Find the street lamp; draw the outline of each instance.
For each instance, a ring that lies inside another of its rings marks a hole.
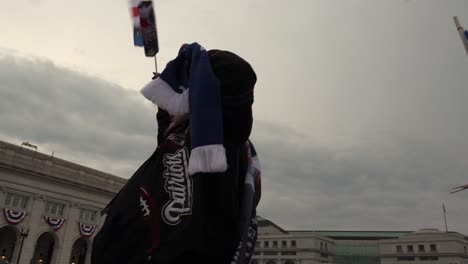
[[[30,230],[26,228],[22,228],[20,234],[21,238],[21,242],[19,252],[17,259],[17,263],[21,263],[19,262],[20,260],[21,254],[24,241],[24,240],[28,235],[29,231]]]

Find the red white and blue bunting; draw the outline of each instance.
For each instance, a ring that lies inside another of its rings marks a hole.
[[[82,223],[79,223],[79,228],[80,232],[83,237],[91,237],[95,231],[97,226],[95,225],[86,224]]]
[[[14,225],[18,224],[24,220],[27,214],[27,212],[18,211],[10,209],[4,208],[3,209],[5,219],[9,224]]]
[[[65,221],[65,219],[49,217],[50,216],[44,216],[44,218],[47,224],[49,224],[54,231],[58,231],[63,225]]]

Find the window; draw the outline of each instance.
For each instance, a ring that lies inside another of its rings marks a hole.
[[[265,248],[269,248],[269,241],[264,241],[264,246]]]
[[[430,244],[430,251],[432,252],[436,252],[437,251],[437,247],[436,244]]]
[[[256,244],[255,248],[256,246],[256,248],[260,248],[260,241],[257,241]]]
[[[293,240],[291,242],[291,247],[296,247],[296,242],[297,241]]]
[[[320,249],[323,250],[323,242],[320,242]]]
[[[416,259],[413,257],[398,257],[397,260],[400,261],[413,261]]]
[[[402,247],[401,245],[397,245],[396,248],[396,252],[398,253],[402,253],[403,252]]]
[[[325,243],[325,251],[328,251],[328,245],[329,244]]]
[[[467,248],[468,247],[464,246],[464,254],[467,255]]]
[[[269,256],[273,255],[277,255],[279,253],[275,251],[266,251],[262,254],[267,255],[271,255]]]
[[[282,241],[282,247],[287,247],[287,241]]]
[[[294,251],[285,251],[281,252],[281,255],[296,255],[296,252]]]
[[[425,250],[425,246],[423,245],[418,245],[418,251],[420,252],[424,252]]]
[[[322,253],[320,254],[322,258],[328,258],[328,255],[324,253]]]
[[[19,209],[26,209],[27,201],[28,201],[28,197],[16,194],[8,193],[7,193],[5,201],[5,206],[7,207]]]
[[[438,260],[438,256],[421,256],[420,259],[422,261],[429,261]]]
[[[94,222],[96,218],[96,211],[86,209],[82,209],[80,215],[80,220],[86,222]]]
[[[64,209],[64,205],[62,204],[57,203],[53,202],[47,202],[46,206],[45,213],[52,216],[62,216],[63,214]]]
[[[413,245],[408,245],[407,248],[407,252],[409,253],[413,253],[414,251]]]
[[[273,241],[273,248],[277,248],[278,246],[278,241]]]

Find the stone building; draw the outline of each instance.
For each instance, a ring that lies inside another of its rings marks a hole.
[[[401,236],[411,233],[410,231],[335,231],[313,231],[320,235],[333,239],[335,243],[335,252],[334,263],[339,264],[380,264],[380,241],[386,239],[395,239]]]
[[[97,233],[101,219],[100,212],[127,181],[118,177],[38,152],[25,146],[18,146],[0,141],[0,207],[2,211],[0,218],[0,263],[39,264],[85,264],[90,263],[90,252],[93,236]]]
[[[253,258],[252,264],[305,264],[328,263],[333,263],[333,259],[335,248],[335,244],[332,239],[319,235],[311,231],[286,231],[272,222],[264,218],[258,217],[258,238]]]
[[[381,264],[406,264],[413,263],[442,264],[468,264],[468,251],[467,253],[468,241],[464,235],[454,232],[443,232],[436,229],[421,229],[421,230],[405,235],[395,239],[385,240],[380,241]]]
[[[307,231],[297,231],[285,230],[267,219],[259,217],[258,222],[258,240],[254,254],[254,264],[310,264],[323,263],[346,264],[462,264],[468,264],[468,241],[467,237],[456,232],[442,232],[436,229],[422,229],[416,232],[406,231],[322,231],[315,230]]]

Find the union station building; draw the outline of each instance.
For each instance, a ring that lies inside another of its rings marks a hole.
[[[120,189],[127,180],[41,153],[27,146],[19,146],[0,141],[0,209],[2,210],[0,218],[0,263],[39,264],[86,264],[90,263],[90,252],[93,236],[97,233],[101,219],[100,212]]]

